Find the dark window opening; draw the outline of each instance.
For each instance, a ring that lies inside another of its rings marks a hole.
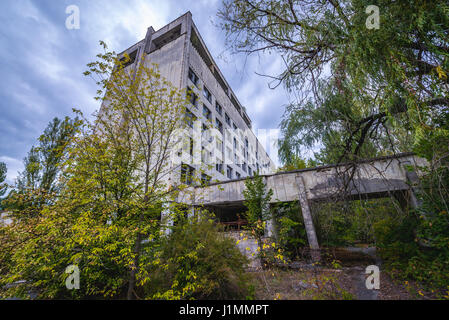
[[[129,61],[124,55],[119,61],[123,63],[123,68],[125,68],[134,63],[136,59],[137,55],[137,50],[135,50],[128,54],[129,58]]]
[[[192,157],[193,155],[193,145],[194,147],[193,142],[193,138],[189,137],[189,153]]]
[[[211,179],[211,177],[206,174],[203,173],[201,176],[201,181],[202,185],[208,185],[210,183]]]
[[[187,87],[187,95],[188,99],[193,106],[197,107],[198,96],[196,95],[190,87]]]
[[[223,164],[221,161],[217,163],[216,166],[216,171],[221,172],[219,173],[223,173]]]
[[[185,115],[185,121],[187,125],[191,128],[193,128],[194,123],[197,119],[197,118],[191,111],[186,108]]]
[[[218,130],[222,133],[223,133],[223,126],[221,122],[216,118],[215,121],[216,119],[216,125]]]
[[[216,101],[216,110],[219,115],[222,115],[222,111],[223,109],[220,104],[219,105]]]
[[[152,48],[150,51],[150,53],[157,50],[161,48],[172,41],[178,38],[181,34],[181,24],[171,30],[165,33],[157,38],[152,40]]]
[[[187,184],[187,185],[191,185],[193,181],[194,173],[195,169],[192,167],[188,165],[183,163],[181,166],[181,182]]]
[[[225,120],[228,125],[231,126],[231,122],[230,118],[226,112],[225,115]]]
[[[226,170],[227,177],[228,179],[232,179],[232,173],[233,169],[229,166],[227,166],[227,172]]]
[[[193,84],[197,86],[198,85],[198,81],[199,79],[197,75],[193,72],[191,68],[189,68],[188,77],[192,82]]]
[[[204,88],[204,89],[203,93],[205,98],[211,103],[212,103],[212,96],[209,90],[205,87]]]
[[[211,121],[211,112],[203,103],[203,115],[207,120]]]

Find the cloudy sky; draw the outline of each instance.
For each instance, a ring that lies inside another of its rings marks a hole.
[[[0,74],[3,80],[0,89],[0,160],[8,166],[8,182],[13,183],[18,171],[23,170],[23,159],[51,119],[57,117],[72,116],[72,108],[78,108],[88,116],[100,107],[93,98],[97,89],[92,80],[82,75],[87,63],[93,61],[100,50],[98,40],[104,40],[112,50],[119,52],[144,38],[147,28],[152,25],[156,30],[190,10],[194,20],[209,50],[240,101],[247,109],[256,133],[261,129],[277,129],[288,97],[282,87],[272,91],[268,86],[269,79],[255,74],[276,74],[281,60],[271,55],[246,57],[242,55],[232,55],[226,51],[223,32],[217,27],[218,21],[216,15],[222,0],[196,0],[192,1],[154,0],[3,0],[0,18],[3,23],[0,32]],[[80,12],[80,29],[66,29],[66,7],[76,5]],[[276,151],[272,147],[269,152],[273,160],[277,161]]]

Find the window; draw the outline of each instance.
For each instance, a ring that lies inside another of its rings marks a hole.
[[[221,105],[219,105],[216,101],[216,110],[219,115],[222,115],[222,109]]]
[[[212,96],[209,90],[205,87],[204,88],[204,89],[203,93],[205,98],[211,103],[212,103]]]
[[[191,68],[190,67],[188,73],[188,77],[192,82],[193,84],[197,86],[198,85],[198,81],[199,79],[197,75],[195,74]]]
[[[206,174],[202,173],[201,178],[201,183],[204,185],[208,185],[210,183],[211,179],[211,177]]]
[[[197,107],[198,96],[196,95],[190,87],[187,87],[187,95],[188,99],[193,106]]]
[[[249,145],[248,140],[248,138],[245,138],[245,146],[248,150]]]
[[[193,128],[194,121],[198,120],[197,119],[197,118],[191,111],[186,108],[185,115],[185,119],[186,123],[189,127]]]
[[[129,56],[128,57],[124,56],[119,61],[123,63],[123,68],[125,68],[130,65],[134,63],[136,59],[137,54],[137,50],[135,50],[131,53],[129,54],[125,53]],[[126,58],[130,57],[129,58],[129,59]]]
[[[223,148],[223,143],[221,139],[217,138],[216,139],[216,145],[217,151],[218,149],[221,153]]]
[[[192,167],[188,165],[183,163],[182,165],[181,163],[181,183],[184,183],[188,185],[191,185],[193,181],[193,178],[195,169]]]
[[[252,176],[253,175],[252,170],[253,169],[249,166],[248,165],[248,170],[249,176]]]
[[[223,174],[223,161],[221,161],[221,160],[217,158],[216,168],[216,172],[217,171]]]
[[[245,161],[242,166],[243,171],[246,172],[247,172],[247,165]]]
[[[235,123],[233,123],[233,129],[236,130],[237,130],[237,125],[236,127]]]
[[[211,112],[203,103],[203,115],[207,120],[211,121]]]
[[[228,125],[231,126],[231,122],[230,118],[226,112],[225,115],[225,120]]]
[[[241,178],[241,174],[238,172],[236,172],[236,179],[240,179]]]
[[[223,126],[221,122],[216,118],[215,121],[216,119],[216,125],[218,130],[222,133],[223,133]]]
[[[238,144],[236,139],[234,136],[233,140],[233,144],[234,150],[237,150],[238,148]]]
[[[193,138],[189,137],[189,153],[192,157],[193,155]]]
[[[227,169],[226,174],[228,179],[232,179],[232,173],[233,169],[229,166],[227,166]]]

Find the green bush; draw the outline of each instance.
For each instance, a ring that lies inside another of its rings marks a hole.
[[[252,289],[250,277],[246,272],[248,260],[238,249],[234,241],[226,237],[219,231],[218,227],[212,220],[200,219],[200,221],[179,221],[173,230],[172,234],[163,241],[160,249],[160,253],[154,264],[154,269],[150,271],[153,279],[145,286],[146,296],[157,299],[243,299],[252,297]]]
[[[279,203],[274,211],[275,213],[275,219],[278,231],[278,243],[288,258],[296,258],[301,256],[301,248],[308,246],[307,238],[302,216],[301,214],[300,207],[298,202],[291,202],[289,203]]]

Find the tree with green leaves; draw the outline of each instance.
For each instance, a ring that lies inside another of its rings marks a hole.
[[[66,117],[62,120],[56,117],[47,125],[42,135],[39,138],[39,143],[37,147],[33,146],[24,159],[24,171],[20,173],[17,183],[17,187],[19,191],[23,191],[27,189],[35,190],[40,189],[50,193],[56,192],[58,188],[57,183],[58,176],[60,172],[60,167],[67,145],[75,133],[76,129],[79,124],[77,118],[73,119]]]
[[[7,294],[23,296],[30,290],[39,292],[39,298],[53,298],[118,297],[132,299],[146,297],[143,288],[151,279],[150,268],[157,261],[156,257],[161,238],[161,210],[170,210],[174,216],[179,212],[174,202],[179,188],[169,186],[167,177],[176,169],[171,163],[171,154],[178,141],[177,130],[182,127],[185,107],[187,103],[184,92],[177,89],[161,77],[155,65],[147,64],[144,60],[129,66],[113,52],[109,52],[103,42],[104,53],[97,56],[98,60],[88,65],[89,69],[85,74],[93,77],[100,87],[97,98],[103,105],[94,123],[84,118],[81,112],[75,110],[81,119],[75,135],[67,142],[66,151],[61,159],[58,196],[52,203],[45,201],[38,211],[23,216],[23,208],[15,208],[9,215],[13,222],[1,232],[8,241],[2,242],[4,259],[10,259],[9,268],[1,275],[0,285],[26,279],[25,283],[10,288]],[[84,285],[80,290],[68,291],[64,284],[66,266],[78,265]],[[42,143],[51,146],[53,139],[42,139]],[[51,170],[44,171],[51,177]]]
[[[427,1],[420,0],[391,2],[387,0],[329,0],[315,1],[299,0],[277,1],[255,0],[225,0],[219,13],[229,46],[236,52],[252,53],[263,52],[277,53],[284,61],[284,69],[274,75],[269,75],[275,85],[282,84],[299,98],[288,106],[281,125],[283,136],[280,146],[280,159],[287,163],[305,147],[320,146],[323,151],[319,156],[320,161],[327,163],[355,160],[359,158],[405,151],[409,151],[414,143],[420,144],[427,140],[433,155],[444,156],[446,147],[440,152],[430,146],[441,140],[448,141],[447,120],[449,101],[447,94],[449,62],[448,16],[449,6],[445,0]],[[367,23],[372,13],[368,10],[370,5],[376,5],[379,10],[379,28],[368,28]]]
[[[252,235],[256,238],[258,245],[260,262],[262,267],[264,267],[265,263],[263,243],[262,239],[265,233],[266,222],[271,218],[271,213],[269,204],[273,194],[273,189],[268,190],[263,177],[257,173],[252,177],[248,177],[245,181],[245,189],[243,192],[244,199],[244,204],[248,210],[243,214],[248,221],[248,227],[250,228]]]
[[[427,273],[443,280],[437,282],[444,287],[448,284],[445,272],[449,263],[446,230],[440,226],[446,225],[448,208],[449,128],[449,5],[445,0],[426,1],[422,0],[400,1],[378,0],[321,0],[317,1],[299,0],[224,0],[219,15],[222,21],[221,25],[227,36],[227,42],[232,51],[248,54],[267,52],[277,54],[285,64],[278,74],[267,75],[275,86],[282,85],[297,98],[288,105],[280,125],[282,136],[279,145],[279,158],[287,165],[293,165],[305,148],[319,148],[314,158],[321,164],[348,162],[352,164],[353,173],[359,159],[411,151],[428,160],[430,167],[422,168],[421,191],[422,207],[415,211],[417,223],[405,223],[416,237],[411,240],[427,246],[406,254],[405,265],[410,274]],[[393,260],[398,256],[398,248],[414,247],[410,242],[391,247]],[[397,234],[399,229],[392,227],[391,234]],[[378,17],[379,24],[373,27]]]
[[[1,197],[5,194],[7,190],[7,186],[5,182],[6,178],[7,170],[6,164],[4,162],[0,162],[0,210],[1,208],[1,203],[2,199]]]

